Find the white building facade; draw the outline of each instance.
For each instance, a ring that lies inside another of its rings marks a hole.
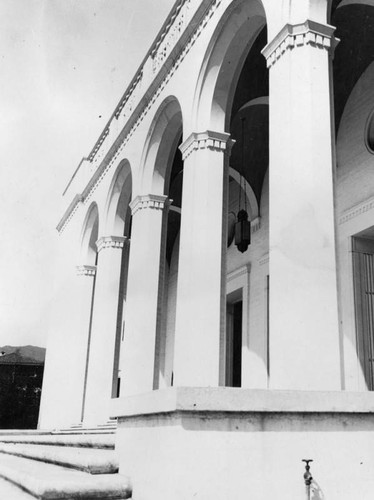
[[[65,190],[66,209],[58,226],[61,246],[40,413],[41,429],[75,424],[96,425],[116,416],[120,471],[132,478],[134,500],[173,499],[306,498],[302,459],[314,459],[311,499],[372,499],[374,455],[374,165],[374,2],[370,0],[178,0],[135,76],[89,156],[83,159]],[[247,249],[238,250],[235,233],[239,211],[245,210],[251,223],[251,242]]]

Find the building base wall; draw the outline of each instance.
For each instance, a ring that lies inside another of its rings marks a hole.
[[[118,417],[118,426],[116,448],[119,454],[120,472],[129,476],[133,482],[133,500],[182,500],[186,499],[219,500],[250,498],[254,500],[285,499],[309,499],[303,477],[305,470],[302,459],[313,459],[311,470],[313,480],[309,498],[335,500],[372,499],[374,489],[374,394],[271,391],[256,391],[226,388],[210,389],[174,388],[115,402],[114,411]]]

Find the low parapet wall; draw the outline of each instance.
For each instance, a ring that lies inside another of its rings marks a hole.
[[[302,459],[313,459],[311,470],[313,480],[309,498],[335,500],[372,499],[374,484],[374,432],[373,393],[258,391],[223,388],[211,389],[171,389],[115,401],[113,413],[119,417],[116,446],[119,453],[120,471],[130,476],[134,485],[133,500],[178,500],[185,499],[218,500],[251,499],[262,500],[277,499],[292,500],[308,498],[303,476],[305,471]]]

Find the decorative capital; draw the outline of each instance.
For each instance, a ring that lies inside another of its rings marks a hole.
[[[77,275],[80,276],[90,276],[94,277],[96,274],[96,266],[84,265],[79,265],[77,266],[76,267]]]
[[[297,24],[286,24],[273,40],[266,45],[262,52],[267,61],[267,68],[271,67],[285,52],[301,46],[310,45],[320,49],[331,50],[333,51],[340,40],[333,36],[336,27],[323,24],[310,20],[307,20],[303,23]]]
[[[251,263],[249,263],[244,266],[231,272],[227,275],[227,282],[229,282],[239,278],[242,276],[246,276],[250,274],[251,270]]]
[[[157,195],[150,194],[146,195],[141,195],[137,196],[131,201],[130,205],[133,217],[138,210],[146,209],[163,210],[166,208],[168,208],[172,200],[168,199],[168,197],[164,195]]]
[[[121,249],[124,247],[125,243],[128,239],[127,237],[113,236],[107,236],[105,237],[101,237],[97,240],[96,245],[98,253],[99,252],[104,249],[110,248],[114,248]]]
[[[226,133],[218,132],[207,130],[208,131],[197,133],[193,133],[181,144],[179,148],[182,153],[183,161],[194,151],[200,149],[208,149],[230,153],[232,147],[235,142],[234,140],[230,138],[230,134]]]

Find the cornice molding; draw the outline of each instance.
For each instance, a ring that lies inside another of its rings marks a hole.
[[[229,282],[238,278],[242,276],[249,275],[251,271],[251,263],[247,263],[249,264],[242,266],[242,267],[231,272],[227,274],[227,282]]]
[[[62,232],[77,210],[79,205],[83,202],[83,197],[81,194],[77,194],[73,199],[69,205],[63,216],[60,221],[56,227],[57,231],[60,233]]]
[[[127,241],[128,241],[128,237],[112,236],[104,236],[106,237],[101,237],[97,240],[96,245],[98,253],[99,252],[104,249],[113,248],[118,249],[122,249]]]
[[[171,200],[167,196],[161,195],[148,194],[146,195],[141,195],[137,196],[131,201],[130,206],[133,216],[140,210],[144,209],[163,210],[169,207]]]
[[[196,9],[192,7],[192,0],[181,0],[171,14],[166,20],[163,28],[128,87],[88,157],[93,171],[93,175],[80,196],[83,203],[87,204],[95,191],[110,169],[115,165],[131,137],[152,107],[179,66],[191,49],[220,5],[222,0],[204,0],[196,3]],[[160,49],[162,40],[172,31],[170,39],[176,45],[168,44],[168,48],[161,64],[155,73],[153,62]],[[66,211],[57,229],[62,232],[80,205],[73,202]],[[179,24],[180,16],[185,16],[185,9],[181,8],[184,4],[188,4],[188,8],[193,14],[184,18],[184,22],[188,19],[183,30],[170,30],[174,24]],[[114,135],[116,128],[122,129],[119,134]],[[110,129],[112,122],[115,130]],[[147,70],[152,64],[152,71]],[[108,148],[108,140],[112,144]],[[174,11],[179,15],[174,16]]]
[[[233,145],[236,142],[230,138],[230,134],[221,132],[216,132],[208,130],[207,131],[198,133],[193,132],[180,146],[179,148],[182,153],[183,161],[194,151],[200,149],[208,149],[218,151],[226,152],[230,153]]]
[[[89,276],[93,277],[96,275],[96,271],[97,267],[96,266],[86,265],[79,265],[77,266],[76,267],[77,275],[80,276]]]
[[[287,50],[291,50],[295,48],[310,45],[319,49],[334,50],[339,40],[333,37],[335,27],[323,24],[310,20],[306,20],[305,22],[297,24],[286,24],[270,43],[266,45],[262,52],[267,61],[267,68],[271,67]]]
[[[343,212],[344,213],[340,216],[338,221],[339,225],[340,225],[347,222],[352,219],[364,213],[374,209],[374,197],[371,198]]]

